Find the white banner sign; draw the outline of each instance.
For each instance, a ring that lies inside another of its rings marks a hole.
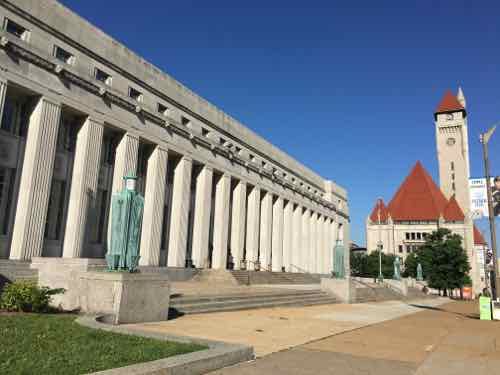
[[[478,219],[482,217],[489,217],[487,199],[486,178],[479,178],[477,179],[470,179],[469,181],[471,205],[471,210],[473,215],[473,219]],[[500,177],[492,177],[491,180],[493,204],[494,216],[500,216]]]

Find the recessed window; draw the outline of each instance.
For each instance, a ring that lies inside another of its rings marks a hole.
[[[398,247],[399,250],[399,253],[403,253],[403,245],[399,245],[399,249]]]
[[[410,240],[410,233],[408,232],[405,233],[406,240]]]
[[[202,128],[202,136],[207,137],[210,132],[208,129],[204,128]]]
[[[416,233],[417,239],[417,240],[421,240],[421,233],[419,232]]]
[[[454,171],[454,162],[451,162],[450,165],[451,170]]]
[[[138,102],[142,102],[143,98],[143,94],[139,91],[133,88],[134,87],[129,87],[129,97],[137,101]]]
[[[6,18],[5,21],[4,27],[7,32],[25,41],[27,41],[29,37],[29,30],[15,22],[11,20]]]
[[[67,64],[73,65],[74,63],[75,57],[69,52],[58,46],[54,46],[54,57],[58,60]]]
[[[157,109],[158,113],[163,114],[161,115],[167,116],[168,112],[168,107],[160,103],[157,104]]]
[[[411,239],[414,240],[416,239],[415,233],[413,231],[411,234]]]
[[[108,74],[101,70],[97,68],[95,68],[95,72],[94,73],[95,79],[111,87],[112,79],[111,75]]]
[[[183,116],[181,116],[181,121],[182,125],[186,126],[190,124],[191,121],[187,118]]]
[[[452,190],[455,191],[456,189],[454,181],[452,184]]]

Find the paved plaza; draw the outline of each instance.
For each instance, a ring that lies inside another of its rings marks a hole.
[[[293,374],[393,375],[421,375],[500,374],[500,349],[498,345],[500,338],[500,323],[477,320],[477,304],[473,302],[452,302],[436,307],[421,308],[419,312],[352,330],[262,357],[257,360],[214,372],[213,375]],[[374,317],[369,308],[366,315]]]
[[[261,357],[338,334],[417,312],[421,309],[401,301],[386,301],[388,302],[353,304],[334,304],[308,307],[278,308],[190,315],[183,316],[177,319],[161,322],[127,325],[131,328],[174,335],[190,336],[219,341],[248,344],[253,346],[257,357]],[[441,305],[446,300],[442,299],[416,300],[415,304],[432,307]]]

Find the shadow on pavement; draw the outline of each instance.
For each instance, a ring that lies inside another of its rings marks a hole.
[[[422,309],[441,312],[460,316],[466,318],[470,319],[479,320],[479,314],[477,313],[463,313],[452,311],[439,307],[430,306],[415,304],[409,304],[409,306],[410,306]]]

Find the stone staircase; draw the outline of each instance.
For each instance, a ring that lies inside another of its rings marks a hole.
[[[257,309],[261,308],[309,306],[314,305],[331,304],[337,302],[335,298],[324,292],[317,290],[289,290],[281,291],[219,295],[189,296],[180,296],[172,295],[170,302],[171,315],[174,317],[181,315],[243,310]]]
[[[321,280],[321,276],[316,274],[302,273],[293,273],[261,271],[234,270],[230,272],[239,285],[285,284],[297,285],[310,284],[319,284]]]
[[[382,285],[376,283],[370,282],[365,282],[355,281],[356,291],[356,303],[375,302],[385,301],[392,300],[401,300],[406,299],[402,295]]]

